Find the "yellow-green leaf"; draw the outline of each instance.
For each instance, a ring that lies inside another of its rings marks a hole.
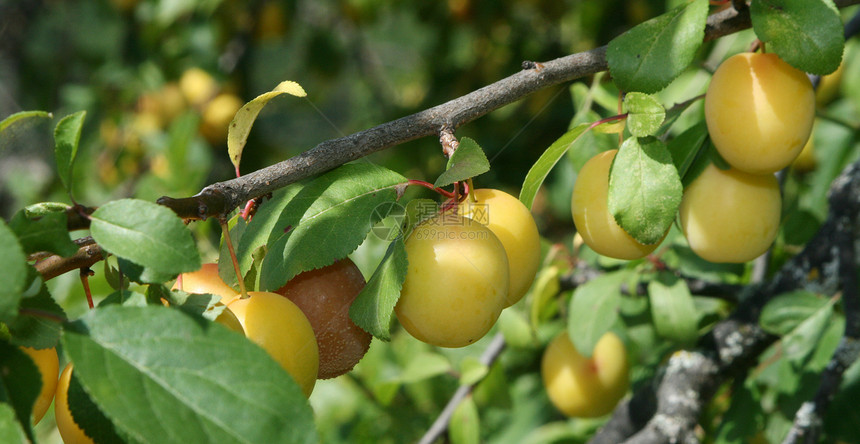
[[[275,97],[282,94],[289,94],[298,97],[306,97],[306,92],[297,82],[291,81],[283,81],[271,91],[260,95],[243,106],[237,113],[231,122],[228,128],[228,151],[231,161],[235,167],[238,176],[239,167],[243,150],[245,146],[249,133],[259,113],[268,102]]]

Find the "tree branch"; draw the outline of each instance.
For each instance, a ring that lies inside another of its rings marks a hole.
[[[195,196],[179,199],[161,197],[158,202],[173,209],[179,216],[188,219],[199,219],[226,214],[250,199],[261,196],[300,180],[313,176],[384,149],[423,137],[438,136],[444,127],[456,128],[503,106],[519,100],[535,91],[607,70],[606,45],[592,50],[570,55],[546,62],[529,64],[528,68],[466,95],[437,106],[345,137],[325,141],[313,148],[289,159],[235,179],[209,185]],[[712,40],[751,27],[748,8],[741,11],[729,8],[708,16],[704,41]],[[841,7],[857,4],[860,0],[836,0],[836,6]]]
[[[480,381],[477,381],[473,384],[460,386],[449,400],[446,406],[431,426],[420,440],[418,444],[431,444],[440,438],[448,429],[450,420],[459,404],[472,392],[474,388]],[[506,342],[502,333],[497,333],[480,358],[480,362],[488,367],[492,366],[495,361],[499,357],[506,346]]]

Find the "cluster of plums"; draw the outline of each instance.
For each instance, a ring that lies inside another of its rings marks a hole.
[[[743,263],[758,257],[768,249],[777,235],[781,213],[781,196],[778,182],[774,173],[790,165],[801,152],[810,137],[814,118],[815,96],[811,83],[805,74],[787,64],[774,53],[741,53],[726,59],[714,73],[705,97],[705,117],[710,138],[715,148],[731,168],[723,170],[711,163],[686,189],[679,210],[681,228],[692,250],[705,260],[721,263]],[[572,199],[572,211],[575,224],[585,243],[601,255],[628,260],[641,258],[652,252],[659,244],[647,245],[639,243],[619,226],[607,209],[609,172],[616,150],[599,153],[584,165],[575,184]]]

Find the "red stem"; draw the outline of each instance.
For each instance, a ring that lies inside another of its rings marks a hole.
[[[438,187],[436,187],[429,183],[421,180],[410,179],[407,183],[409,185],[418,185],[427,188],[436,192],[443,196],[450,198],[454,197],[454,193],[450,192]]]

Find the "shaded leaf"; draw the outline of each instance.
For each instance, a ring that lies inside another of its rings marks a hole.
[[[133,199],[122,199],[107,203],[96,210],[91,216],[91,233],[94,239],[107,251],[142,267],[153,270],[151,276],[141,272],[140,278],[145,282],[162,282],[183,272],[195,271],[201,267],[201,259],[190,232],[180,218],[172,211],[166,207],[145,201]],[[127,270],[121,269],[125,273],[132,275]]]
[[[452,369],[451,365],[447,358],[437,353],[427,352],[422,352],[411,358],[398,379],[402,383],[408,384],[420,381],[444,374],[448,372]]]
[[[29,284],[20,302],[21,312],[7,324],[12,336],[12,341],[15,345],[24,346],[40,349],[57,346],[61,330],[61,323],[65,321],[66,316],[63,310],[53,298],[38,272],[30,266],[28,280]]]
[[[26,254],[42,251],[51,252],[66,257],[74,255],[79,249],[70,237],[67,226],[67,215],[63,212],[46,212],[38,216],[29,216],[30,212],[25,209],[17,212],[9,222],[10,227],[16,234]]]
[[[306,93],[302,87],[296,82],[292,81],[283,81],[271,91],[260,95],[243,106],[232,120],[228,128],[227,142],[229,155],[238,175],[241,158],[248,136],[255,121],[259,113],[271,99],[285,93],[299,97],[306,97]]]
[[[683,191],[681,182],[667,147],[656,138],[635,139],[630,137],[622,145],[614,159],[609,180],[608,208],[620,226],[641,244],[655,244],[661,240],[673,222],[682,198]]]
[[[692,61],[703,40],[708,11],[708,2],[703,0],[695,0],[638,25],[609,42],[606,56],[612,77],[621,90],[653,93],[661,90],[679,75]]]
[[[697,329],[699,317],[692,297],[685,281],[669,274],[664,274],[665,282],[651,281],[648,286],[649,297],[651,304],[651,313],[655,328],[659,335],[665,338],[685,345],[693,343],[698,335]]]
[[[42,383],[38,368],[31,358],[17,347],[0,340],[0,406],[7,405],[11,407],[17,420],[18,427],[22,428],[31,441],[34,441],[33,432],[30,426],[30,418],[35,402],[39,395]]]
[[[526,207],[530,210],[538,191],[551,170],[561,158],[583,133],[588,130],[590,124],[584,123],[575,127],[567,132],[554,142],[540,157],[530,169],[525,178],[520,193],[519,200],[523,202]]]
[[[399,299],[402,285],[406,275],[408,265],[404,241],[400,238],[390,243],[385,255],[380,264],[352,304],[349,311],[350,318],[360,327],[374,336],[385,341],[390,340],[390,328],[394,307]]]
[[[10,115],[1,121],[0,122],[0,134],[9,127],[17,123],[22,122],[28,119],[48,119],[52,116],[50,113],[43,111],[22,111]]]
[[[808,291],[800,290],[780,295],[768,302],[762,310],[759,322],[763,329],[775,335],[786,335],[796,328],[803,322],[828,304],[828,300]]]
[[[55,148],[55,157],[57,165],[58,174],[66,190],[71,193],[73,167],[77,153],[83,122],[86,115],[86,111],[79,111],[79,112],[69,115],[60,120],[54,130]]]
[[[439,176],[434,184],[437,187],[442,187],[480,175],[490,170],[489,162],[483,150],[475,140],[464,136],[460,141],[458,148],[452,155],[447,164],[446,171]]]
[[[449,434],[451,444],[477,444],[481,442],[480,427],[480,420],[477,407],[471,395],[467,397],[460,402],[453,413],[449,425],[450,429]]]
[[[569,336],[575,347],[584,357],[590,357],[597,342],[605,333],[609,331],[618,318],[618,311],[621,300],[620,287],[629,274],[622,272],[617,272],[600,276],[578,287],[574,292],[570,303],[567,327]]]
[[[4,403],[0,403],[0,442],[11,444],[26,444],[30,442],[22,427],[20,422],[18,422],[15,416],[15,412],[11,405]]]
[[[465,386],[477,384],[480,381],[489,373],[489,367],[480,361],[477,357],[471,356],[466,356],[460,363],[460,374],[459,383],[461,386]]]
[[[768,51],[777,53],[785,62],[802,71],[820,75],[824,75],[834,72],[841,63],[844,46],[843,26],[838,11],[830,0],[757,0],[750,4],[750,14],[754,30],[758,38],[767,44]]]
[[[77,372],[73,370],[69,382],[69,386],[67,392],[67,399],[70,413],[74,421],[84,432],[89,437],[100,444],[122,444],[130,440],[120,438],[115,427],[87,394],[83,388],[77,376]]]
[[[702,150],[708,137],[707,127],[705,121],[701,121],[668,142],[668,149],[672,157],[673,163],[680,176],[684,178],[696,158]]]
[[[291,377],[259,346],[217,324],[194,318],[177,310],[157,306],[127,307],[113,305],[88,312],[83,318],[64,331],[63,346],[75,365],[75,373],[88,394],[113,423],[132,440],[145,443],[218,441],[247,443],[270,442],[317,442],[311,409],[301,390]]]
[[[24,252],[14,233],[0,217],[0,270],[3,270],[0,274],[0,320],[8,320],[16,315],[18,304],[27,283],[27,264]]]

